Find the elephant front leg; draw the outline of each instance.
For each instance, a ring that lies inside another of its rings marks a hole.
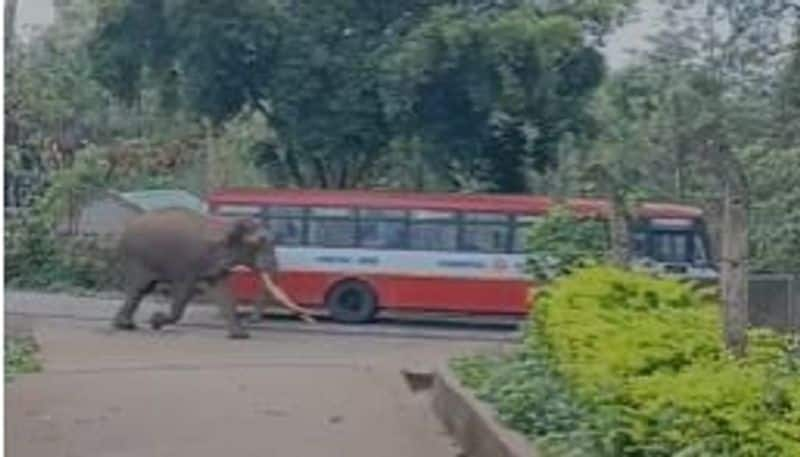
[[[265,318],[267,310],[268,301],[267,297],[262,296],[257,299],[253,304],[253,313],[250,318],[250,322],[255,324],[263,322]]]
[[[227,324],[228,334],[229,338],[234,339],[242,339],[249,338],[249,334],[242,326],[236,311],[236,301],[227,286],[224,282],[221,282],[214,287],[214,297]]]
[[[151,317],[151,326],[154,330],[158,330],[165,325],[172,325],[178,322],[182,317],[188,304],[194,296],[196,292],[194,281],[187,281],[182,283],[172,285],[172,299],[170,314],[167,315],[162,312],[155,312]]]

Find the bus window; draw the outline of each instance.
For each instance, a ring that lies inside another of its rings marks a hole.
[[[694,235],[693,250],[693,264],[698,265],[704,265],[709,263],[709,259],[706,248],[703,238],[700,235],[696,234]]]
[[[689,234],[685,232],[653,232],[652,236],[653,242],[653,251],[652,256],[654,260],[662,262],[671,262],[680,263],[689,261],[688,248]]]
[[[512,252],[517,253],[523,253],[527,251],[527,247],[529,228],[528,226],[519,226],[514,229],[512,244]]]
[[[302,219],[298,218],[273,218],[268,222],[268,227],[274,234],[277,245],[285,245],[294,246],[302,244]]]
[[[407,233],[407,229],[406,222],[401,220],[361,220],[359,227],[359,243],[360,247],[373,248],[397,249],[406,247]]]
[[[536,222],[541,220],[541,216],[516,216],[516,225],[513,232],[512,248],[512,252],[517,253],[523,253],[527,251],[528,234],[531,227]]]
[[[412,211],[412,218],[409,235],[410,245],[410,249],[423,250],[445,250],[452,251],[457,249],[457,226],[455,218],[455,213],[438,211]]]
[[[275,237],[276,245],[297,246],[303,244],[303,220],[304,208],[296,206],[283,206],[278,205],[266,208],[264,213],[267,219],[267,228],[272,231]]]
[[[353,215],[353,211],[347,208],[312,208],[308,222],[309,238],[309,244],[325,247],[351,247],[355,245],[356,224]]]
[[[647,236],[646,232],[634,232],[632,236],[632,253],[634,257],[638,258],[642,258],[647,257]]]
[[[509,229],[507,225],[493,224],[466,224],[463,226],[462,239],[462,249],[466,251],[475,252],[487,252],[492,253],[505,252],[507,247],[507,242]]]
[[[455,224],[429,223],[415,223],[411,225],[410,236],[410,248],[420,250],[447,250],[451,251],[456,250],[457,240],[457,227]]]

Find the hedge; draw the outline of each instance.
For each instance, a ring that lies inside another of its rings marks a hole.
[[[711,295],[675,280],[656,278],[650,275],[601,266],[581,269],[556,280],[539,295],[522,351],[505,360],[472,359],[455,361],[454,367],[463,375],[471,375],[470,384],[479,391],[479,395],[496,406],[503,421],[524,432],[554,454],[649,457],[654,456],[800,456],[800,363],[792,353],[791,340],[765,330],[750,331],[751,342],[748,356],[736,360],[723,348],[719,306]]]

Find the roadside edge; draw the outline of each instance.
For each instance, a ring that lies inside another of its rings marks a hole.
[[[482,402],[471,392],[462,386],[447,365],[438,367],[434,374],[432,398],[432,404],[434,412],[468,457],[538,457],[540,452],[520,433],[509,429],[500,424],[496,417],[496,413],[486,404]]]

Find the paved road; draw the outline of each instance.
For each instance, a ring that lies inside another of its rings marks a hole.
[[[477,351],[495,351],[505,344],[481,338],[458,338],[458,331],[445,338],[408,337],[395,334],[367,334],[303,331],[305,324],[282,322],[274,324],[281,332],[260,326],[247,341],[228,341],[212,310],[196,307],[187,317],[188,324],[157,333],[146,329],[131,334],[110,331],[106,318],[114,308],[100,300],[30,294],[5,293],[7,316],[14,318],[23,313],[33,322],[36,337],[43,349],[45,372],[18,378],[6,387],[6,453],[15,457],[172,456],[180,457],[229,456],[454,456],[459,452],[430,412],[426,396],[409,392],[400,375],[402,368],[432,367],[452,356]]]
[[[405,337],[434,339],[501,341],[517,341],[517,330],[521,320],[514,318],[488,317],[472,318],[467,316],[396,313],[380,313],[377,324],[355,325],[338,324],[328,321],[321,325],[306,325],[291,317],[278,308],[271,311],[270,318],[255,327],[276,332],[301,332],[319,334],[389,337]],[[5,293],[5,309],[7,314],[32,317],[60,317],[91,321],[109,321],[122,299],[114,295],[98,298],[78,297],[61,294],[51,294],[13,291]],[[222,328],[222,323],[217,317],[217,310],[212,304],[190,305],[180,327]],[[167,310],[167,301],[157,299],[144,301],[136,317],[145,325],[148,317],[156,310]]]

